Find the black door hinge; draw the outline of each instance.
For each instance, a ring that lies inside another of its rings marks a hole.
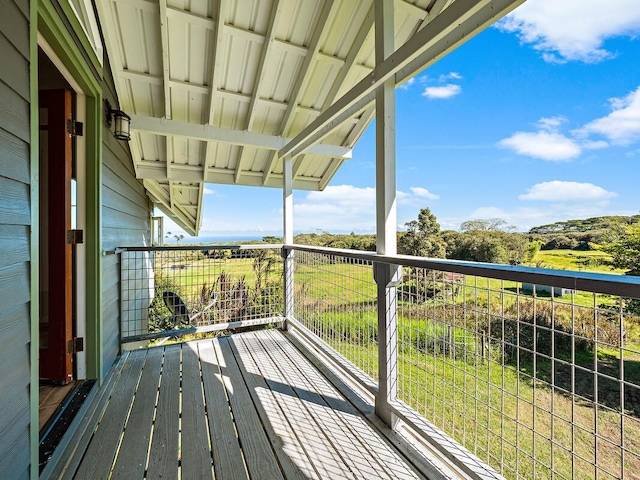
[[[67,243],[74,245],[83,243],[83,231],[81,230],[69,230],[67,234]]]
[[[70,354],[76,353],[85,351],[84,350],[84,341],[83,337],[75,337],[70,340],[69,340],[67,348],[67,353]]]
[[[72,136],[83,136],[83,123],[70,119],[68,120],[67,121],[67,132]]]

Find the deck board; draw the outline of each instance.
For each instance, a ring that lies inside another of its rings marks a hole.
[[[178,344],[164,349],[164,358],[162,366],[162,374],[159,389],[151,447],[149,453],[147,478],[153,479],[178,480],[179,456],[179,418],[180,412],[179,408],[180,396],[180,365],[181,348]]]
[[[256,411],[250,394],[242,378],[238,364],[234,360],[234,356],[228,338],[222,338],[218,341],[214,341],[214,347],[220,361],[222,376],[237,380],[231,382],[232,387],[229,391],[229,401],[233,412],[239,439],[241,443],[250,477],[275,479],[284,478],[280,470],[270,443],[262,426],[262,422]]]
[[[198,345],[206,403],[208,407],[209,419],[209,432],[211,440],[215,479],[242,479],[247,478],[242,452],[238,442],[222,375],[216,354],[212,342],[200,342]]]
[[[274,447],[276,455],[285,477],[291,480],[316,479],[320,478],[307,460],[308,456],[284,412],[279,405],[276,399],[277,392],[271,390],[262,376],[259,369],[238,336],[233,336],[229,342],[236,358],[243,358],[238,364],[257,411],[261,418],[269,418],[268,422],[263,423],[267,436]]]
[[[95,431],[74,478],[148,478],[285,479],[332,478],[399,479],[422,478],[351,403],[326,379],[282,333],[276,330],[264,330],[176,345],[168,345],[132,352],[118,364],[122,370],[110,398],[102,420]]]
[[[87,479],[105,479],[109,477],[129,411],[147,351],[137,351],[129,354],[104,414],[96,430],[100,434],[94,435],[76,474],[76,478]]]
[[[328,435],[318,423],[313,411],[307,408],[303,399],[298,395],[279,370],[265,353],[256,338],[249,335],[242,338],[247,348],[252,354],[270,388],[280,393],[278,398],[283,410],[287,412],[287,416],[298,435],[299,440],[305,448],[313,465],[321,478],[356,478],[345,463],[345,459],[340,456],[332,444]],[[296,367],[288,364],[288,367],[294,368]]]
[[[158,383],[160,375],[162,351],[155,349],[150,349],[146,356],[140,380],[128,420],[126,424],[120,448],[120,452],[114,465],[112,478],[135,479],[143,479],[146,467],[147,452],[152,430],[152,424],[155,411]]]
[[[189,478],[212,479],[213,475],[211,453],[209,442],[207,420],[205,413],[204,397],[202,386],[197,349],[196,344],[185,344],[182,348],[182,394],[181,431],[181,445],[180,449],[182,478]]]

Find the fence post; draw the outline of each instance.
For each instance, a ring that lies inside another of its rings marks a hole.
[[[388,425],[393,429],[397,423],[397,418],[391,412],[389,408],[389,402],[397,399],[398,356],[397,287],[402,279],[402,267],[397,265],[391,265],[380,263],[374,263],[374,276],[377,286],[378,328],[378,351],[379,389],[375,401],[375,410],[377,415]]]
[[[282,249],[282,255],[284,262],[284,313],[284,321],[282,327],[283,330],[287,330],[288,326],[287,324],[288,320],[293,318],[294,312],[294,256],[295,252],[292,248],[284,247]]]

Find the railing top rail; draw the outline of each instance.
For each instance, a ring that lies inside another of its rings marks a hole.
[[[122,247],[118,247],[117,252],[138,252],[142,251],[146,252],[159,251],[188,251],[211,250],[248,250],[271,249],[279,249],[283,247],[283,244],[261,244],[229,245],[186,245],[164,246],[144,246]]]
[[[294,244],[296,245],[285,245],[284,248],[339,256],[347,258],[373,262],[421,268],[504,280],[571,289],[572,290],[608,294],[625,297],[640,298],[640,277],[601,273],[570,271],[464,261],[418,257],[403,255],[380,255],[373,252],[359,251],[326,247],[318,247]]]

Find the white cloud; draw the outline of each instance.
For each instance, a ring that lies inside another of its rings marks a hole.
[[[532,44],[535,49],[541,51],[544,59],[549,62],[579,61],[593,63],[613,57],[613,53],[602,47],[606,39],[621,36],[634,36],[640,33],[640,2],[636,0],[608,0],[604,3],[600,0],[530,0],[518,8],[499,23],[498,28],[518,35],[522,42]]]
[[[207,187],[204,187],[203,192],[204,195],[210,195],[215,193],[215,191]]]
[[[341,185],[337,186],[328,186],[324,191],[314,192],[309,192],[303,200],[294,204],[295,229],[301,231],[324,230],[328,231],[369,230],[375,229],[375,189],[370,187],[361,188],[350,185]]]
[[[416,77],[412,77],[404,83],[397,88],[404,89],[408,89],[415,83]]]
[[[323,192],[309,192],[301,201],[294,203],[294,222],[296,231],[305,231],[320,230],[333,232],[352,231],[371,232],[375,231],[375,220],[376,198],[375,188],[369,187],[357,187],[350,185],[340,185],[336,186],[328,186]],[[422,187],[410,187],[410,192],[397,191],[397,204],[405,206],[424,206],[425,199],[436,200],[439,196]]]
[[[511,136],[498,142],[499,146],[513,150],[516,154],[538,158],[549,161],[568,161],[581,155],[581,146],[573,140],[560,133],[542,130],[537,132],[517,132]]]
[[[618,195],[614,192],[610,192],[599,186],[589,183],[584,183],[568,181],[556,181],[543,182],[535,185],[528,189],[527,193],[517,196],[521,200],[533,200],[557,202],[601,202],[606,201]]]
[[[447,84],[440,86],[432,86],[425,88],[425,89],[422,95],[428,98],[433,99],[446,99],[451,98],[461,93],[462,89],[460,85],[454,84]]]
[[[412,191],[415,196],[432,200],[436,200],[440,198],[439,195],[435,194],[424,188],[420,187],[410,187],[411,192]]]
[[[438,82],[443,83],[444,83],[450,80],[460,80],[463,78],[462,75],[457,72],[451,72],[447,74],[443,74],[438,77]]]
[[[608,142],[600,140],[601,141],[589,141],[583,142],[582,147],[585,149],[592,150],[596,150],[606,148],[610,146]]]
[[[544,117],[539,120],[537,124],[539,128],[546,131],[550,131],[555,132],[560,126],[568,120],[562,116],[555,116],[553,117]]]
[[[640,87],[623,98],[618,98],[610,99],[610,103],[613,111],[607,116],[594,120],[575,132],[579,136],[587,136],[591,134],[601,135],[608,139],[611,143],[621,145],[628,145],[636,141],[640,141]]]

